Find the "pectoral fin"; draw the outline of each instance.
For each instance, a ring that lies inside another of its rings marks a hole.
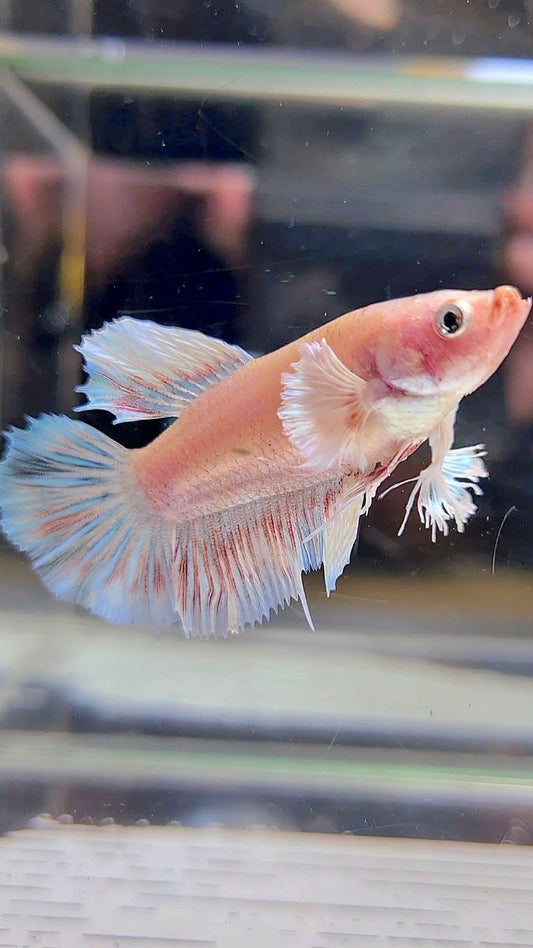
[[[368,390],[368,383],[350,371],[340,360],[325,340],[303,344],[300,360],[292,365],[293,371],[282,374],[281,406],[278,413],[288,438],[303,456],[305,466],[318,471],[326,471],[347,465],[352,469],[365,472],[368,464],[364,441],[364,428],[372,410]]]

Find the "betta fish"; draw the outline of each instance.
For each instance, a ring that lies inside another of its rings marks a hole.
[[[74,602],[113,622],[164,626],[179,623],[187,635],[222,636],[260,622],[292,599],[299,600],[312,627],[301,574],[323,567],[328,596],[349,560],[362,515],[367,513],[381,483],[427,439],[431,450],[431,463],[419,474],[407,504],[406,519],[414,505],[434,538],[454,523],[460,532],[473,513],[480,480],[486,476],[483,446],[452,448],[458,402],[485,382],[505,358],[529,313],[530,304],[510,285],[487,291],[444,290],[370,305],[341,316],[280,349],[256,359],[238,347],[196,332],[123,316],[84,337],[79,347],[89,380],[79,387],[87,401],[75,410],[102,409],[115,415],[115,423],[175,418],[148,446],[128,450],[88,424],[63,416],[44,415],[6,433],[7,449],[0,467],[0,501],[3,531],[28,556],[48,587],[57,597]]]

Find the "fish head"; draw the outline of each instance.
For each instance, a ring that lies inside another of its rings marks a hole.
[[[460,398],[474,391],[494,373],[508,353],[527,318],[531,307],[531,299],[523,299],[516,288],[504,285],[488,291],[441,290],[397,301],[395,307],[386,315],[377,335],[373,359],[376,375],[391,391],[416,396],[446,395]]]

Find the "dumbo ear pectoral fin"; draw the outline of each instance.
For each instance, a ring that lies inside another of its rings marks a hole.
[[[302,344],[301,359],[292,366],[293,371],[282,374],[281,406],[278,412],[286,435],[303,456],[305,466],[319,472],[341,467],[346,462],[355,468],[365,466],[367,460],[362,455],[359,435],[371,410],[365,403],[367,383],[349,370],[336,355],[326,341]]]
[[[477,512],[474,497],[484,493],[478,482],[489,475],[483,460],[486,453],[484,445],[480,444],[452,450],[455,418],[457,409],[456,407],[429,436],[432,458],[430,465],[421,472],[407,502],[405,515],[398,534],[403,532],[415,501],[421,522],[431,531],[432,541],[436,542],[437,530],[445,536],[449,535],[449,522],[454,521],[459,532],[463,532],[465,524]]]

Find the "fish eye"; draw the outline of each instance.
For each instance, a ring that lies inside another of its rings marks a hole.
[[[466,327],[468,314],[466,308],[452,303],[448,303],[439,308],[436,314],[435,321],[435,328],[440,335],[446,336],[455,335],[459,333]]]

